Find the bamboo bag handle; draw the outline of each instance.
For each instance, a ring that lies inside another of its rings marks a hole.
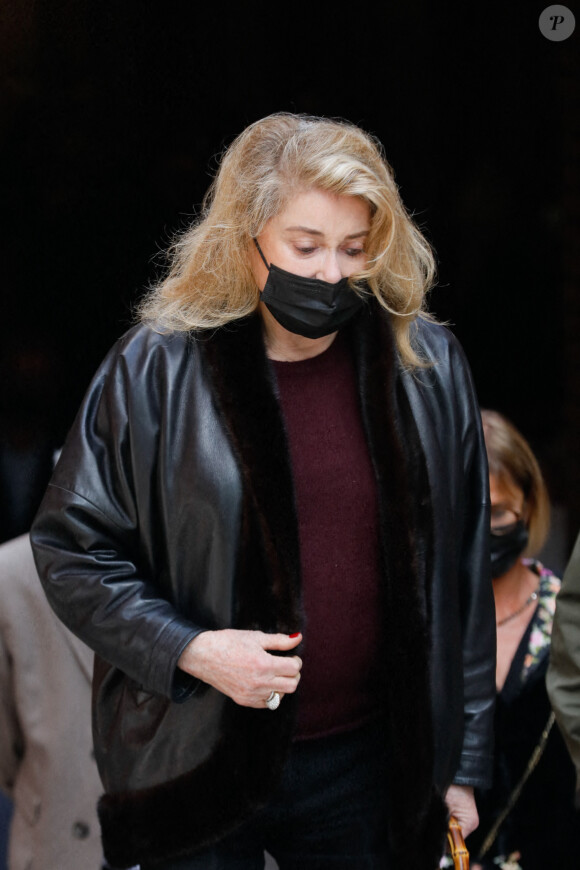
[[[451,816],[449,821],[448,838],[450,853],[454,863],[455,870],[469,870],[469,853],[466,847],[460,826],[455,817]]]

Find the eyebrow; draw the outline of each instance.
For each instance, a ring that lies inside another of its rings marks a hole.
[[[304,226],[291,226],[285,228],[285,232],[294,231],[299,231],[307,233],[311,235],[319,236],[323,236],[325,234],[318,230]],[[369,230],[364,230],[348,235],[344,238],[350,239],[354,239],[366,236],[369,234]]]

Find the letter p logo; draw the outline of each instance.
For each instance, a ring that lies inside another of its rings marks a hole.
[[[552,41],[562,41],[571,36],[575,28],[575,17],[571,10],[562,5],[552,5],[543,10],[538,20],[539,28],[543,36]]]

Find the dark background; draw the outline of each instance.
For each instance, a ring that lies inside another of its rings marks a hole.
[[[0,352],[0,540],[25,529],[45,485],[53,451],[64,437],[91,375],[110,345],[132,322],[132,305],[162,267],[160,252],[199,205],[216,165],[215,157],[246,124],[273,111],[287,110],[337,116],[359,124],[382,139],[406,203],[434,245],[439,261],[439,283],[431,295],[431,309],[449,324],[465,346],[482,405],[504,411],[532,442],[547,476],[552,497],[564,518],[566,547],[580,525],[580,426],[578,254],[579,51],[580,17],[574,1],[578,30],[565,42],[550,42],[539,33],[538,16],[546,4],[520,0],[499,7],[433,4],[424,0],[339,7],[314,4],[217,4],[66,0],[4,0],[0,33],[2,337]]]
[[[435,246],[440,266],[439,284],[431,295],[431,307],[459,336],[470,360],[481,404],[507,413],[531,442],[545,470],[555,511],[551,568],[561,570],[580,522],[580,202],[578,176],[580,101],[580,10],[570,1],[579,27],[566,42],[549,42],[538,30],[538,16],[547,4],[520,0],[498,4],[448,4],[417,0],[335,6],[324,4],[227,4],[141,0],[4,0],[0,6],[0,256],[2,284],[0,363],[0,541],[26,530],[46,484],[54,451],[62,442],[91,375],[110,345],[132,322],[132,304],[160,271],[160,250],[195,211],[215,170],[215,157],[245,125],[273,111],[286,110],[342,117],[359,124],[382,139],[406,202]]]

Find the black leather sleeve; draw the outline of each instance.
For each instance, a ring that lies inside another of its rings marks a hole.
[[[39,575],[49,601],[59,618],[102,658],[116,666],[146,690],[180,699],[194,688],[196,682],[176,673],[176,663],[185,646],[203,629],[179,614],[171,601],[164,597],[153,566],[139,532],[141,506],[136,495],[136,442],[148,438],[150,450],[146,461],[153,465],[157,449],[155,427],[148,427],[147,415],[136,415],[135,399],[127,394],[128,370],[126,355],[121,354],[122,342],[111,351],[94,378],[65,445],[32,529],[31,538]],[[138,468],[139,476],[151,476],[153,469]],[[154,378],[146,378],[148,392],[154,391]],[[139,461],[143,464],[147,451],[138,450]]]
[[[462,416],[462,450],[463,476],[466,488],[465,509],[459,553],[459,593],[462,634],[465,730],[460,764],[454,779],[457,784],[482,785],[489,781],[493,751],[493,718],[495,703],[496,640],[495,615],[489,556],[489,475],[479,409],[470,373],[460,348],[456,346],[454,351],[458,393],[457,398]]]
[[[417,422],[428,466],[433,507],[433,569],[430,589],[432,697],[436,750],[436,781],[443,790],[453,781],[458,784],[484,787],[489,783],[492,770],[496,648],[494,603],[490,572],[489,541],[489,477],[478,403],[469,367],[459,343],[449,331],[439,324],[417,323],[420,346],[430,364],[426,369],[405,376],[405,383]]]

